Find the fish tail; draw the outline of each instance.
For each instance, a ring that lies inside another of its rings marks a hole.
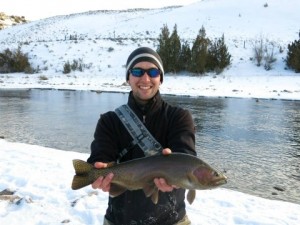
[[[74,161],[73,159],[73,164],[75,171],[76,175],[73,178],[72,185],[72,189],[75,190],[82,188],[90,184],[91,183],[89,177],[88,173],[93,169],[93,166],[90,164],[82,160],[75,159]]]
[[[83,175],[85,176],[79,175],[75,175],[73,178],[72,185],[72,189],[75,190],[82,188],[90,184],[91,183],[89,179],[88,175]]]
[[[94,167],[90,164],[82,160],[76,159],[73,160],[73,164],[75,171],[76,175],[81,175],[88,174]]]

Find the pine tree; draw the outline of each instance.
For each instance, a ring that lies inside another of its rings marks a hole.
[[[289,68],[293,69],[296,73],[300,73],[300,39],[299,37],[299,40],[295,40],[295,41],[288,45],[288,51],[286,60],[286,64]],[[300,36],[300,32],[299,35]]]
[[[204,27],[202,25],[202,27],[199,31],[199,33],[196,38],[193,44],[191,52],[191,58],[190,71],[194,73],[198,73],[203,74],[205,71],[207,61],[208,51],[208,47],[210,43],[210,41],[207,37],[206,39],[206,32]]]
[[[191,50],[188,42],[186,41],[182,44],[181,51],[179,58],[179,70],[182,71],[182,70],[185,71],[189,69],[189,66],[191,62]]]
[[[161,28],[161,32],[158,39],[159,44],[157,50],[157,52],[160,56],[163,62],[165,71],[168,71],[168,65],[170,60],[169,59],[169,52],[168,52],[170,48],[170,37],[169,39],[170,34],[169,30],[166,24]]]
[[[215,42],[211,43],[211,44],[209,48],[208,53],[207,68],[206,66],[207,71],[215,71],[218,73],[222,72],[230,63],[231,56],[228,52],[228,49],[225,43],[224,33],[221,38],[217,39]]]
[[[168,53],[169,51],[169,61],[168,63],[167,72],[177,72],[180,70],[179,63],[179,58],[181,50],[181,42],[177,32],[177,25],[175,24],[174,28],[169,40],[170,46]]]

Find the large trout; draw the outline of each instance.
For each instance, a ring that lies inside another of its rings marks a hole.
[[[210,189],[226,183],[227,178],[222,174],[197,157],[191,155],[180,153],[174,153],[167,155],[157,155],[136,159],[118,164],[109,164],[108,168],[96,169],[93,165],[78,159],[73,160],[73,164],[76,174],[73,179],[72,185],[72,189],[75,190],[82,188],[92,183],[100,176],[105,176],[111,172],[114,174],[109,193],[111,197],[115,197],[123,193],[127,190],[135,190],[142,189],[147,197],[150,197],[155,205],[158,201],[158,190],[154,182],[154,178],[164,178],[169,185],[174,185],[180,188],[188,189],[187,199],[190,204],[195,200],[196,190]]]

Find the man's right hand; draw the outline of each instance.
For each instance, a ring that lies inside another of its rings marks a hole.
[[[100,176],[97,180],[92,183],[92,188],[95,189],[100,189],[105,192],[109,192],[110,188],[110,185],[114,175],[113,173],[109,173],[106,177]],[[98,169],[105,168],[107,167],[107,163],[97,162],[94,165],[94,167]]]

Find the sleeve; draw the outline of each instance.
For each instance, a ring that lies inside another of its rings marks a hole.
[[[195,126],[194,121],[190,112],[187,110],[180,108],[176,108],[170,117],[170,122],[168,138],[168,146],[172,151],[177,152],[188,153],[186,154],[196,155],[195,144]]]
[[[117,135],[115,131],[116,118],[113,117],[112,112],[107,112],[109,113],[102,114],[99,119],[94,133],[94,139],[91,144],[91,153],[88,159],[87,158],[87,162],[92,163],[99,161],[97,162],[111,162],[116,161],[117,157],[118,151]]]

